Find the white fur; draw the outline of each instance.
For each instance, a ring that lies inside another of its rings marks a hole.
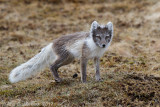
[[[71,45],[66,47],[66,49],[70,51],[73,55],[75,58],[80,58],[82,53],[82,49],[85,39],[81,39],[81,40],[74,41],[76,42]]]
[[[42,49],[41,52],[36,55],[28,61],[25,63],[24,63],[17,67],[12,70],[9,76],[9,79],[11,83],[14,83],[19,81],[24,80],[32,76],[33,75],[34,75],[39,71],[43,70],[46,66],[51,64],[54,61],[55,57],[56,57],[54,52],[53,51],[52,47],[53,43],[50,43],[50,44]]]
[[[101,48],[96,45],[91,37],[88,38],[79,40],[78,40],[73,44],[69,46],[66,47],[66,49],[70,51],[74,56],[76,58],[80,58],[82,55],[82,50],[84,43],[86,43],[90,50],[89,59],[92,58],[97,57],[101,57],[107,49],[108,48]]]
[[[89,47],[91,54],[90,52],[89,58],[100,57],[102,57],[105,52],[106,51],[108,46],[105,48],[101,48],[96,45],[92,38],[87,38],[89,39],[86,39],[87,46]]]

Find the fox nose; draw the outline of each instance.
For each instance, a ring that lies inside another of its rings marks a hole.
[[[104,49],[106,45],[104,44],[102,46]]]

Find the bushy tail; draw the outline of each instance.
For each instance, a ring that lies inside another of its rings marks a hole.
[[[52,43],[50,43],[50,44],[42,49],[41,52],[36,55],[35,56],[25,63],[24,63],[17,67],[12,70],[9,76],[9,79],[11,83],[14,83],[19,81],[24,80],[28,78],[37,73],[37,72],[42,70],[48,65],[52,62],[53,62],[55,56],[52,48]]]

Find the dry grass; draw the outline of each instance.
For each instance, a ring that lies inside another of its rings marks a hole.
[[[160,25],[160,12],[158,11],[160,8],[160,2],[157,0],[107,0],[109,2],[96,0],[85,1],[81,0],[37,0],[33,1],[29,0],[11,0],[13,1],[5,0],[0,0],[0,77],[0,105],[5,106],[159,106],[160,104]],[[95,82],[94,75],[93,63],[91,60],[88,65],[87,77],[88,83],[83,85],[80,81],[80,76],[79,61],[75,61],[71,64],[63,67],[59,70],[60,75],[64,80],[63,82],[58,84],[54,82],[52,75],[46,67],[45,71],[35,77],[29,79],[12,85],[8,80],[8,75],[13,68],[29,59],[39,52],[40,49],[49,43],[54,39],[62,35],[80,31],[88,31],[90,27],[90,24],[94,19],[103,24],[104,24],[111,20],[114,24],[114,38],[112,43],[108,50],[101,60],[101,73],[103,80],[102,82]],[[78,74],[78,78],[71,78],[74,73]]]

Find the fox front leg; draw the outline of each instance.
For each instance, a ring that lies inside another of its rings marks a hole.
[[[96,57],[95,59],[94,57],[95,70],[95,77],[96,81],[101,81],[100,74],[100,73],[99,67],[100,61],[98,57]]]
[[[87,77],[86,73],[86,69],[88,60],[84,57],[82,57],[81,60],[81,79],[82,83],[85,83],[86,81],[86,77]]]

